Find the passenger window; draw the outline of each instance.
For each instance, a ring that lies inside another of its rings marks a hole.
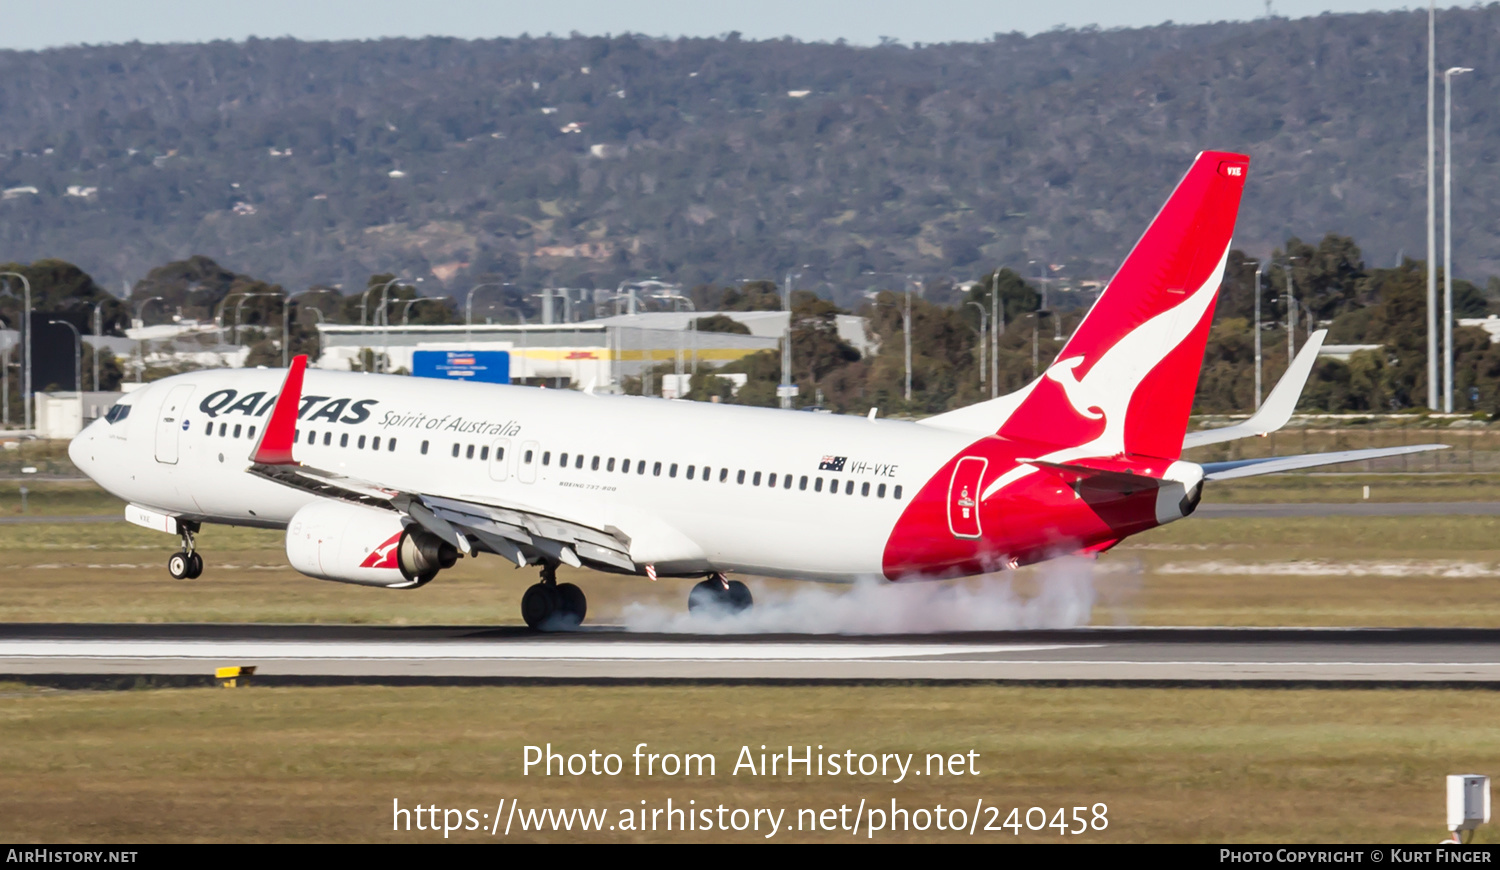
[[[495,461],[498,462],[503,461],[505,457],[505,446],[496,446]]]
[[[861,485],[861,495],[864,497],[868,497],[870,493],[870,482],[863,482]]]
[[[852,495],[854,490],[854,480],[850,480],[846,482],[845,495]]]
[[[452,447],[452,458],[458,458],[460,454],[461,447],[458,443],[454,443]]]
[[[348,446],[349,435],[346,433],[342,433],[340,439],[340,447],[343,448]],[[457,454],[457,445],[455,445],[455,457]]]
[[[580,470],[583,468],[584,460],[584,454],[578,454],[575,458],[575,463],[574,468]]]
[[[719,475],[719,482],[726,482],[727,480],[729,470],[726,468],[721,468]]]
[[[542,463],[545,467],[550,465],[550,451],[544,451],[542,458]]]
[[[372,449],[379,451],[381,444],[381,436],[374,436],[372,442]]]
[[[771,488],[775,488],[777,484],[777,473],[771,473],[768,477],[768,481],[767,485]]]
[[[294,434],[293,443],[297,442],[301,438],[300,429],[294,429]],[[222,437],[225,433],[225,428],[223,424],[221,424],[221,429],[220,434]],[[238,432],[238,427],[237,425],[235,434],[237,438]]]
[[[425,440],[421,443],[420,452],[423,455],[427,455],[429,448],[429,440]]]
[[[358,436],[357,449],[364,449],[366,445],[366,436],[362,435]]]
[[[621,472],[627,474],[630,472],[631,465],[631,461],[627,458],[621,460]]]
[[[877,486],[877,498],[884,498],[886,494],[886,484],[882,483]]]
[[[739,470],[737,474],[737,483],[742,485],[745,481],[746,477],[746,472],[743,470]]]
[[[757,471],[753,475],[753,486],[759,486],[761,482],[762,473]]]
[[[523,455],[523,462],[526,464],[532,464],[534,457],[534,450],[527,449]]]
[[[595,471],[599,470],[600,462],[600,457],[596,455],[597,456],[592,457],[591,464],[591,470]]]
[[[788,474],[783,475],[783,488],[789,490],[791,489],[792,485],[792,475]]]
[[[205,435],[212,436],[213,432],[213,424],[211,420],[207,425],[205,432]]]
[[[331,446],[332,437],[330,432],[325,431],[323,438],[323,446]],[[425,454],[425,448],[424,451]]]
[[[608,458],[606,466],[606,470],[609,472],[613,472],[615,469],[616,460],[613,458]]]
[[[313,445],[316,443],[316,433],[313,431],[309,431],[306,444]]]
[[[488,461],[489,446],[483,446],[480,451],[480,457],[481,461]]]
[[[233,429],[233,437],[238,439],[241,435],[242,427],[240,424],[236,424]]]
[[[225,437],[227,432],[227,424],[223,423],[219,423],[219,437]]]
[[[392,438],[388,440],[388,452],[394,452],[396,448],[396,439]]]
[[[662,464],[659,460],[653,463],[653,476],[660,476],[662,469]]]
[[[686,479],[690,480],[694,480],[695,466],[693,465],[689,465],[686,470]]]
[[[677,475],[678,469],[678,465],[674,463],[669,466],[669,477],[674,479]]]
[[[838,492],[839,484],[837,479],[830,479],[829,488],[830,486],[830,492],[835,494]]]
[[[808,476],[804,475],[800,477],[799,484],[799,490],[805,491],[807,489],[808,481]]]
[[[893,491],[893,498],[899,501],[902,497],[902,485],[895,485]]]
[[[637,463],[637,473],[643,476],[646,472],[646,460],[639,460]]]
[[[568,463],[568,458],[569,454],[565,452],[560,454],[559,466],[565,468],[567,467]]]
[[[248,437],[252,439],[256,436],[256,426],[251,426],[248,431]]]
[[[467,446],[465,453],[465,458],[469,459],[473,459],[475,454],[475,446],[471,444]]]
[[[823,489],[823,479],[819,477],[815,479],[815,483],[814,492],[821,492]]]

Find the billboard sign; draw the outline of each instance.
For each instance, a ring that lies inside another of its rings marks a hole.
[[[462,351],[418,350],[413,352],[413,376],[451,380],[464,380],[488,383],[506,384],[510,382],[510,356],[508,351]]]

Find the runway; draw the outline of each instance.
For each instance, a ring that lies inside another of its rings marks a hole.
[[[1455,685],[1500,688],[1500,629],[1321,629],[1117,628],[865,637],[793,635],[643,635],[607,628],[541,635],[516,627],[402,627],[295,625],[0,624],[0,678],[65,685],[133,676],[207,682],[218,666],[255,665],[257,681],[272,684],[363,683],[668,682],[801,683],[898,681],[1150,685]]]
[[[1500,516],[1500,502],[1385,502],[1229,504],[1202,503],[1193,515],[1199,519],[1250,518],[1424,516]],[[0,517],[0,525],[90,524],[124,522],[123,515],[60,515],[29,514]]]

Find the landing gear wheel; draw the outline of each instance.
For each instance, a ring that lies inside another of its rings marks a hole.
[[[523,595],[521,606],[522,616],[527,626],[534,630],[541,630],[554,616],[559,610],[562,602],[556,587],[543,583],[538,583],[529,587]]]
[[[191,557],[186,552],[179,552],[174,554],[169,558],[168,565],[169,574],[175,579],[191,579]]]
[[[558,615],[570,627],[576,626],[582,623],[586,614],[587,606],[586,598],[582,590],[574,584],[565,583],[555,586],[555,592],[559,605]]]
[[[714,575],[694,586],[689,595],[688,607],[690,612],[701,612],[728,615],[739,614],[753,605],[753,598],[747,586],[739,581],[728,581],[720,575]]]
[[[201,576],[204,568],[204,561],[200,555],[195,552],[188,555],[189,567],[188,579],[196,579]]]

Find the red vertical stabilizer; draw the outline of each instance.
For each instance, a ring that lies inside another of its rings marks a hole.
[[[1248,156],[1224,152],[1201,153],[1055,361],[997,432],[1004,437],[1060,447],[1083,448],[1078,454],[1106,456],[1129,453],[1172,459],[1179,458],[1217,295],[1248,169]]]

